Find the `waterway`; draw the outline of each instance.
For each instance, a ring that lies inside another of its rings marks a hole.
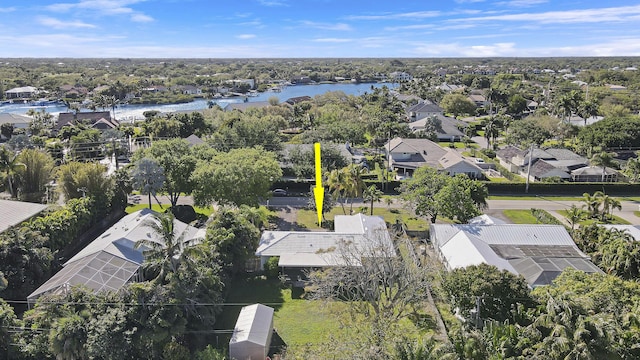
[[[174,112],[202,110],[209,107],[210,100],[224,108],[228,103],[240,103],[245,101],[250,102],[258,102],[267,101],[274,96],[281,102],[293,97],[306,96],[313,97],[331,91],[341,91],[348,95],[363,95],[364,93],[371,92],[372,87],[379,88],[383,86],[394,87],[394,84],[386,83],[341,83],[335,84],[295,85],[283,87],[280,92],[267,91],[262,93],[258,93],[257,96],[224,98],[218,99],[197,99],[191,102],[180,104],[144,105],[134,105],[124,104],[116,107],[115,116],[119,121],[131,121],[139,119],[144,119],[143,112],[155,110],[166,113]],[[21,104],[16,103],[0,105],[0,113],[7,113],[26,114],[30,109],[39,110],[43,109],[53,115],[68,111],[65,105],[34,106],[29,104]]]

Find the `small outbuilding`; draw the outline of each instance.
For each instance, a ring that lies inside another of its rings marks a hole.
[[[269,353],[273,330],[273,319],[274,309],[270,307],[260,304],[253,304],[242,308],[237,320],[232,337],[229,343],[229,355],[231,359],[240,360],[262,360],[266,359]]]

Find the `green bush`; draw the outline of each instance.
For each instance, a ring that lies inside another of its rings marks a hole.
[[[279,257],[270,257],[264,265],[264,270],[266,277],[270,279],[274,279],[278,277],[279,273],[279,267],[278,265],[279,261]]]

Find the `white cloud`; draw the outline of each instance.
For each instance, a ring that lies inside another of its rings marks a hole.
[[[431,24],[420,24],[416,25],[397,26],[393,27],[385,27],[384,30],[387,31],[409,30],[411,30],[433,29],[436,25]]]
[[[154,20],[153,18],[147,15],[141,13],[137,13],[132,15],[131,16],[131,21],[138,22],[153,22]]]
[[[500,5],[512,7],[530,7],[546,3],[550,0],[510,0],[512,1],[508,1],[497,3],[497,5]]]
[[[256,37],[256,35],[254,34],[240,34],[236,36],[236,38],[241,39],[251,39]]]
[[[258,4],[259,3],[264,6],[272,7],[289,6],[285,1],[279,0],[258,0]]]
[[[637,17],[640,16],[640,5],[635,6],[613,7],[607,8],[570,10],[562,11],[552,11],[537,13],[529,13],[509,14],[489,16],[456,19],[451,21],[474,21],[478,22],[497,21],[534,22],[545,24],[557,23],[557,24],[580,23],[622,22],[632,22],[637,21]]]
[[[324,23],[308,21],[302,21],[301,23],[303,26],[320,29],[324,30],[341,31],[349,31],[353,29],[348,24],[342,23]]]
[[[6,8],[0,8],[0,13],[6,13],[13,12],[17,10],[15,7],[8,7]]]
[[[353,39],[345,38],[319,38],[311,40],[315,42],[330,43],[344,43],[351,42],[355,41]]]
[[[92,24],[85,23],[77,20],[65,21],[50,17],[41,17],[37,18],[39,24],[46,26],[58,29],[75,28],[96,28],[96,26]]]
[[[422,11],[418,12],[394,13],[381,14],[377,15],[357,15],[347,16],[346,19],[351,20],[387,20],[410,19],[417,19],[430,18],[437,17],[442,15],[442,13],[438,11]]]

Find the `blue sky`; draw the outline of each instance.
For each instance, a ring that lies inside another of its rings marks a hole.
[[[640,2],[610,0],[606,1],[496,0],[415,1],[285,0],[63,0],[59,1],[32,0],[0,2],[0,57],[115,57],[224,58],[271,57],[276,58],[299,57],[479,57],[502,56],[513,57],[546,56],[640,56]]]

